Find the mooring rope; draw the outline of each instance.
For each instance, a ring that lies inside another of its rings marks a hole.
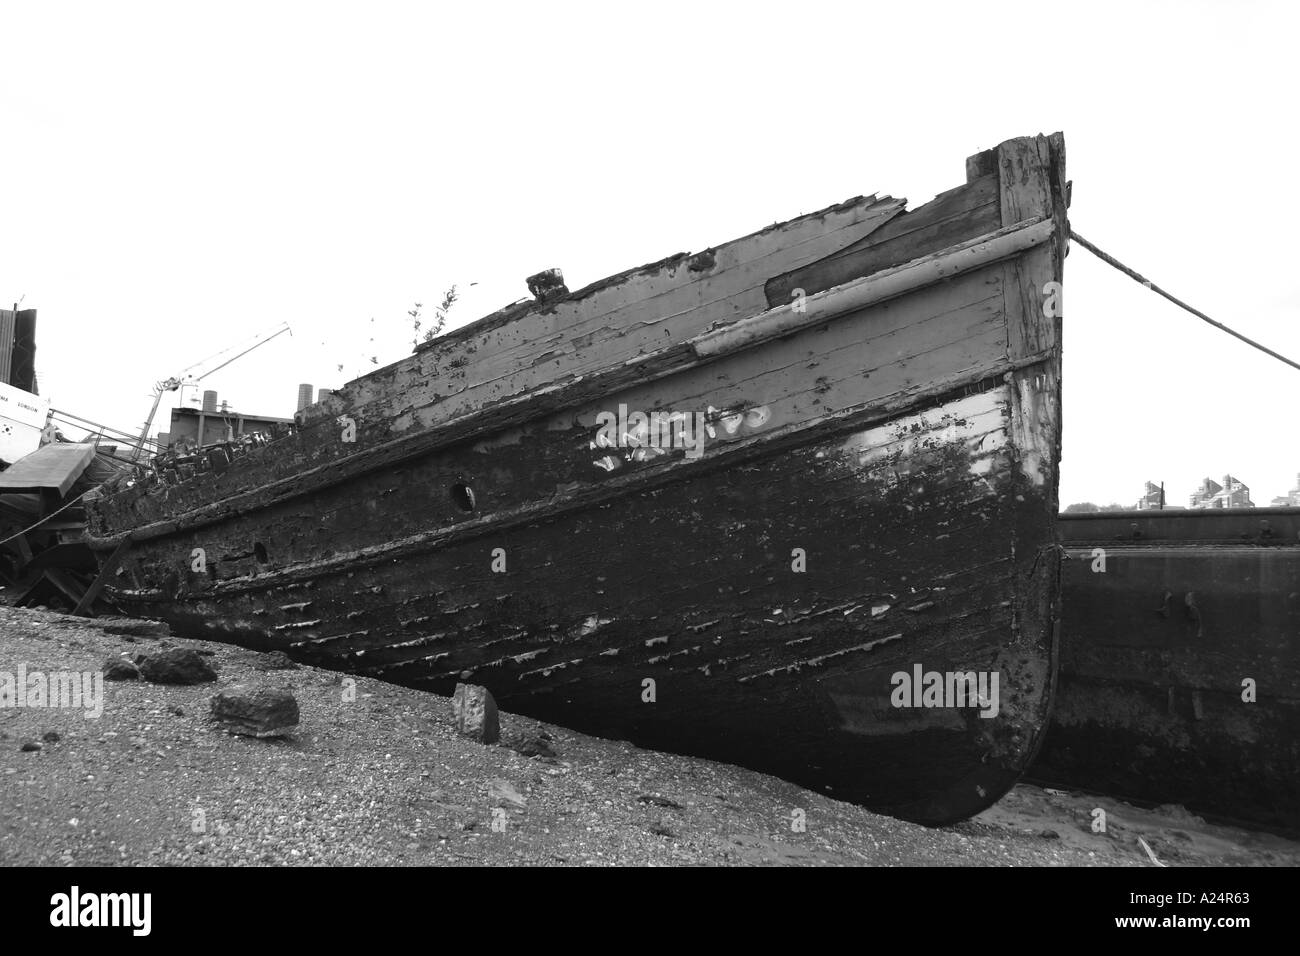
[[[1231,335],[1278,360],[1299,370],[1300,363],[1278,353],[1260,343],[1213,319],[1204,313],[1194,308],[1153,283],[1137,272],[1095,246],[1071,229],[1070,238],[1105,262],[1132,278],[1136,281],[1211,325]]]

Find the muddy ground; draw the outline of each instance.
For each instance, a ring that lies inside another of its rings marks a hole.
[[[1148,866],[1227,865],[1300,865],[1300,845],[1271,835],[1211,825],[1176,807],[1142,811],[1116,801],[1022,785],[984,814],[957,826],[933,830],[895,820],[735,766],[657,753],[503,713],[501,746],[483,746],[455,735],[448,698],[362,678],[351,689],[340,675],[308,667],[273,669],[272,659],[236,647],[147,635],[148,627],[121,619],[84,620],[50,612],[0,608],[0,672],[99,671],[110,658],[130,658],[163,644],[200,649],[220,675],[214,684],[167,686],[134,681],[105,683],[103,715],[88,720],[85,710],[26,707],[0,708],[0,865],[304,864],[485,865],[1025,865]],[[228,734],[209,715],[209,699],[221,688],[248,681],[291,689],[301,706],[301,727],[286,739],[259,739]],[[1093,832],[1098,808],[1105,812],[1106,832]]]

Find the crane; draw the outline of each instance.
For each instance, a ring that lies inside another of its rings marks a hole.
[[[183,385],[194,384],[225,367],[282,334],[292,330],[286,321],[270,335],[261,339],[221,364],[198,376],[186,376],[183,371],[181,375],[170,377],[155,384],[153,390],[153,403],[150,411],[131,457],[131,462],[136,462],[142,454],[164,393],[180,389]]]

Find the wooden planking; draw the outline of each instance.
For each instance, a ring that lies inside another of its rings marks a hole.
[[[965,285],[953,277],[976,273],[1015,249],[1024,249],[1051,235],[1052,223],[1042,221],[983,237],[811,297],[803,311],[784,306],[713,331],[635,362],[615,365],[598,374],[558,383],[434,428],[392,438],[381,432],[382,443],[359,444],[353,449],[318,434],[302,433],[268,462],[284,476],[271,469],[239,472],[233,485],[229,475],[204,478],[196,484],[180,487],[168,497],[148,496],[143,488],[114,497],[139,500],[155,513],[178,513],[199,504],[198,511],[211,512],[217,499],[228,507],[242,497],[245,506],[256,507],[253,490],[237,490],[260,482],[256,500],[267,501],[336,483],[358,474],[373,471],[440,447],[541,417],[557,409],[575,407],[618,391],[712,362],[731,352],[739,352],[763,340],[784,338],[804,327],[815,328],[850,310],[924,291],[926,282],[950,290]],[[255,465],[272,452],[264,449],[249,456]],[[137,510],[132,520],[148,521],[148,512]],[[939,302],[934,307],[941,313],[951,308]]]
[[[602,324],[617,326],[628,311],[671,312],[660,299],[683,291],[694,292],[698,304],[704,287],[725,288],[728,284],[741,289],[727,273],[743,266],[759,267],[792,254],[799,258],[819,254],[819,247],[836,248],[855,240],[902,211],[904,201],[870,197],[780,224],[693,256],[682,255],[595,284],[599,291],[588,293],[580,290],[561,302],[541,305],[524,301],[509,308],[508,322],[487,323],[479,333],[477,322],[421,346],[417,353],[442,360],[449,374],[455,373],[460,359],[491,346],[497,355],[521,348],[532,350],[567,337],[580,337],[583,331]],[[495,340],[480,337],[487,332],[502,332]],[[812,244],[803,254],[798,248]],[[423,365],[426,370],[442,367]],[[480,355],[471,365],[483,361]],[[707,261],[707,268],[696,267]]]
[[[959,421],[969,418],[968,424],[954,426],[965,433],[950,437],[963,442],[975,440],[979,433],[989,430],[996,431],[1000,414],[995,409],[1005,402],[1005,386],[998,386],[990,391],[956,399],[922,417],[932,422],[929,431],[933,437],[942,437],[949,426],[943,419],[945,415]],[[863,464],[860,446],[865,442],[875,445],[876,440],[870,432],[857,438],[823,439],[823,448],[832,453],[830,460],[839,462],[834,470],[855,483],[879,470],[879,466]],[[809,469],[810,459],[815,460],[822,457],[814,452],[800,452],[801,460],[782,464],[754,462],[730,465],[728,474],[734,474],[735,467],[752,471],[752,483],[746,485],[751,489],[742,499],[752,504],[762,499],[758,488],[778,470],[808,475],[808,483],[819,484],[814,471]],[[460,592],[472,586],[492,589],[488,593],[517,591],[519,586],[513,577],[508,581],[488,572],[486,563],[471,559],[470,565],[458,568],[455,574],[440,577],[450,589]],[[789,523],[795,524],[816,517],[821,509],[800,507],[800,501],[779,497],[769,502],[767,510],[777,509],[777,513],[769,513],[755,527],[775,532],[781,525]],[[283,581],[285,573],[299,578],[298,570],[289,568],[284,573],[260,574],[257,580],[232,581],[233,589],[228,587],[221,589],[226,593],[249,593],[264,590]],[[851,583],[827,564],[823,569],[825,577],[818,586],[836,589]],[[735,515],[709,506],[709,513],[717,520],[730,520],[747,516],[745,520],[756,521],[752,508],[747,507]],[[588,509],[582,514],[569,519],[584,522],[601,522],[606,520],[597,516],[600,509]],[[421,496],[429,483],[423,480],[413,480],[406,486],[408,495]],[[388,590],[384,594],[384,606],[391,608],[396,602],[405,601],[400,592]],[[416,588],[412,595],[429,596],[428,578],[416,577]],[[972,490],[981,498],[988,499],[990,494],[977,482],[967,482]],[[905,523],[910,520],[902,509],[890,512],[892,521]],[[438,609],[445,614],[454,602],[441,595]],[[704,503],[708,500],[697,493],[684,496],[683,503],[690,501]],[[682,509],[651,507],[651,513],[674,513]],[[383,528],[374,528],[374,540],[388,540]],[[816,493],[811,487],[801,487],[801,493],[816,498]],[[377,568],[394,567],[388,561],[380,560],[373,562]],[[668,492],[671,498],[676,499],[682,491],[675,487]],[[706,576],[695,579],[696,585],[707,584],[711,579]],[[336,570],[344,570],[343,565],[332,559],[329,563]],[[175,554],[175,560],[182,563],[188,551]],[[615,505],[616,509],[624,508],[625,497],[620,497]],[[455,540],[466,541],[464,534],[446,540],[449,545]],[[896,430],[892,426],[875,426],[876,430],[886,428],[891,435]],[[311,612],[314,618],[322,613],[319,607],[313,606]],[[962,479],[968,475],[963,467],[955,476]],[[693,472],[697,481],[703,480],[702,473],[698,469]],[[905,447],[914,434],[901,440],[901,447]],[[312,596],[313,601],[324,600],[325,594]],[[393,581],[401,581],[401,576],[395,571]],[[935,475],[925,482],[932,488]],[[752,567],[761,568],[764,562],[756,561]],[[853,578],[853,587],[861,584],[860,579]],[[484,600],[484,592],[478,592],[477,600]],[[245,517],[244,522],[265,520]],[[317,572],[326,573],[327,568],[317,567]],[[977,457],[972,455],[971,464],[975,463]],[[867,493],[868,500],[876,497]],[[876,542],[874,548],[884,543]],[[351,624],[342,630],[350,630]],[[851,521],[852,513],[846,515]],[[650,491],[651,497],[657,493]],[[908,420],[909,429],[912,421]]]
[[[818,218],[804,219],[719,247],[711,269],[692,272],[687,259],[664,271],[633,278],[586,298],[562,301],[471,337],[427,350],[345,387],[321,405],[308,410],[307,420],[335,416],[345,408],[371,419],[395,419],[395,428],[414,423],[417,410],[421,424],[433,424],[561,377],[584,373],[703,332],[708,326],[764,310],[763,284],[772,274],[821,257],[867,234],[902,211],[901,201],[890,200],[859,205]]]
[[[404,391],[402,403],[413,410],[410,417],[398,416],[393,427],[399,431],[410,423],[435,424],[453,414],[459,408],[471,408],[514,395],[540,381],[554,381],[570,375],[585,375],[614,361],[626,360],[669,343],[694,336],[714,324],[730,321],[762,310],[766,304],[761,294],[761,284],[777,266],[767,260],[777,257],[788,262],[788,257],[778,252],[738,266],[722,282],[694,282],[638,304],[630,310],[601,317],[544,343],[528,342],[513,352],[507,350],[463,371],[465,385],[452,399],[420,408],[420,387],[439,383],[439,372],[419,377],[413,389]],[[821,237],[826,245],[839,240]],[[376,408],[367,410],[368,415],[380,412]]]
[[[608,397],[578,417],[594,423],[597,411],[616,409],[620,403],[639,409],[667,408],[685,411],[763,405],[770,407],[772,427],[813,420],[836,410],[879,400],[902,390],[960,373],[975,377],[1005,359],[1005,329],[995,271],[934,288],[765,345],[759,361],[745,355],[689,370],[664,381],[644,384]]]
[[[707,404],[723,407],[734,402],[765,403],[765,392],[775,399],[795,396],[774,411],[801,421],[954,373],[972,375],[1005,357],[1005,331],[997,308],[999,274],[996,264],[830,323],[802,336],[787,336],[756,352],[741,352],[733,359],[691,368],[682,365],[669,382],[642,384],[650,376],[625,374],[620,382],[593,379],[576,384],[585,396],[562,402],[563,390],[551,394],[560,407],[590,405],[590,417],[623,401],[646,410],[665,407],[665,394],[684,403],[699,397],[698,407],[679,405],[680,410],[704,411]],[[165,498],[150,495],[139,502],[150,509],[132,511],[132,524],[165,510],[186,511],[191,491],[207,501],[184,519],[207,521],[234,509],[259,507],[337,482],[360,470],[372,472],[410,456],[407,439],[351,457],[348,462],[305,470],[300,463],[294,476],[281,483],[223,500],[204,480]],[[544,418],[546,398],[528,402],[521,418],[504,405],[464,436],[511,428],[531,418]],[[421,445],[429,438],[428,452],[452,439],[432,432],[417,436]],[[827,367],[809,378],[807,364],[824,360]],[[863,343],[875,337],[879,340],[864,352]],[[959,342],[957,351],[942,349]]]
[[[610,506],[632,494],[666,487],[721,467],[735,468],[760,457],[775,461],[780,454],[859,426],[868,427],[926,407],[928,403],[970,387],[971,379],[954,377],[918,391],[898,394],[867,409],[827,415],[811,428],[789,426],[745,437],[699,459],[654,464],[598,482],[563,484],[557,475],[539,478],[530,472],[539,464],[536,454],[522,455],[514,448],[501,449],[494,458],[480,455],[476,470],[492,474],[491,485],[479,485],[491,498],[491,511],[459,522],[440,522],[423,516],[437,505],[448,478],[471,462],[438,456],[403,478],[398,487],[419,490],[419,504],[414,508],[406,497],[395,498],[387,509],[369,509],[392,493],[374,479],[331,489],[315,498],[313,530],[320,540],[284,537],[285,547],[274,555],[272,571],[252,565],[251,542],[300,525],[301,508],[287,501],[255,513],[247,511],[222,515],[220,528],[208,532],[199,522],[185,521],[179,529],[136,528],[132,537],[149,543],[153,554],[167,554],[163,568],[187,567],[191,546],[210,546],[216,535],[246,559],[232,566],[230,578],[223,577],[222,592],[255,590],[307,581],[318,574],[404,560],[424,552],[480,538],[506,545],[524,524],[555,521],[566,514]],[[333,543],[359,520],[358,506],[365,504],[364,535],[353,543],[357,550],[339,552]],[[554,492],[545,498],[533,493],[546,485]],[[1009,369],[1005,365],[989,370],[993,379]],[[480,570],[485,581],[493,578],[485,561]],[[564,444],[561,437],[550,441],[559,450]],[[554,468],[555,456],[544,459]]]
[[[787,304],[796,288],[809,295],[910,260],[937,248],[955,244],[997,229],[1001,225],[998,175],[986,175],[969,184],[947,191],[922,207],[896,217],[869,236],[847,248],[814,263],[772,278],[765,287],[769,305]]]
[[[581,321],[611,314],[678,287],[703,281],[712,282],[725,272],[774,251],[827,237],[840,246],[862,234],[860,226],[876,227],[881,216],[887,218],[901,213],[906,201],[887,197],[858,197],[817,212],[781,222],[693,255],[682,253],[656,263],[603,279],[571,294],[563,301],[546,306],[525,301],[502,311],[509,322],[517,322],[528,311],[565,316]],[[500,323],[492,315],[419,346],[419,352],[444,352]],[[524,323],[514,332],[527,341],[531,341],[530,328]]]

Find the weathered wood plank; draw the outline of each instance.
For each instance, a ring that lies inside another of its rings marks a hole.
[[[561,306],[568,317],[584,320],[601,317],[706,277],[700,273],[708,272],[715,278],[735,266],[769,254],[783,246],[795,247],[829,236],[841,244],[854,238],[853,231],[864,224],[867,230],[878,227],[878,220],[902,213],[904,200],[873,196],[854,199],[762,229],[693,255],[682,253],[596,281],[571,293],[561,305],[546,310],[531,302],[518,303],[417,346],[417,352],[447,351],[504,325],[514,324],[513,337],[529,339],[531,312],[541,316],[558,313]],[[700,268],[713,259],[715,264]]]
[[[810,295],[913,259],[938,246],[954,245],[1006,225],[1000,218],[999,181],[997,175],[990,175],[944,193],[925,205],[896,217],[864,239],[821,260],[772,278],[766,283],[765,294],[770,307],[789,302],[795,289],[802,289],[805,295]]]
[[[581,293],[488,329],[480,335],[432,343],[420,353],[340,390],[322,405],[308,409],[304,420],[335,415],[344,407],[371,420],[391,421],[397,431],[417,422],[428,426],[567,376],[583,375],[617,361],[624,361],[661,348],[665,343],[697,335],[716,323],[729,322],[766,308],[761,286],[774,273],[817,258],[860,238],[901,212],[901,201],[883,200],[878,202],[851,204],[765,230],[709,251],[709,268],[692,271],[693,257],[675,261],[671,266],[604,287],[587,297]]]
[[[1000,181],[1001,224],[1008,225],[1033,217],[1051,217],[1053,211],[1051,190],[1048,177],[1051,161],[1047,137],[1040,136],[1010,140],[998,146],[998,165]]]

